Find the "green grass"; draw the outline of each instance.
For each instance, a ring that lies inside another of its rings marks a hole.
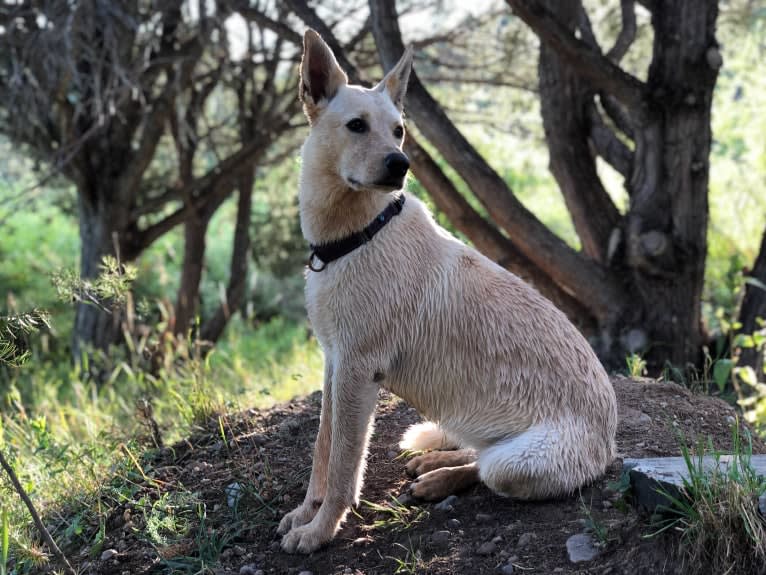
[[[732,459],[727,466],[720,467],[721,453],[701,444],[694,455],[681,437],[682,452],[688,472],[679,495],[660,489],[669,504],[658,509],[657,529],[651,536],[670,530],[680,533],[681,550],[691,572],[734,573],[758,572],[766,558],[766,520],[759,512],[759,497],[766,492],[766,479],[758,475],[751,464],[752,446],[749,436],[743,443],[737,422],[732,428]],[[709,469],[703,463],[704,455],[711,455],[716,463]]]
[[[158,424],[166,445],[188,435],[212,414],[231,412],[255,406],[263,406],[317,389],[321,386],[322,357],[315,340],[308,336],[305,325],[293,325],[277,319],[255,330],[235,321],[229,338],[205,360],[193,358],[173,371],[154,377],[132,368],[128,361],[118,364],[109,382],[103,386],[81,379],[75,369],[62,369],[60,364],[38,364],[19,369],[9,388],[0,398],[4,407],[0,415],[0,445],[14,462],[21,479],[43,514],[59,513],[59,509],[87,501],[100,492],[107,477],[125,477],[125,482],[111,495],[115,501],[130,500],[130,478],[145,479],[139,463],[142,454],[151,444],[150,424],[138,408],[141,401],[151,401],[153,419]],[[19,566],[38,560],[36,536],[29,531],[26,511],[3,479],[0,483],[0,497],[9,522],[10,554]],[[188,508],[185,515],[150,516],[157,541],[183,530],[189,519]],[[205,546],[207,562],[224,542],[196,536]],[[58,534],[64,544],[74,542],[82,535],[74,528]]]
[[[371,529],[382,529],[392,531],[405,531],[410,529],[421,521],[428,518],[429,513],[420,507],[403,505],[396,498],[392,497],[390,502],[384,505],[364,500],[361,501],[362,505],[369,510],[375,512],[376,517],[371,525]]]

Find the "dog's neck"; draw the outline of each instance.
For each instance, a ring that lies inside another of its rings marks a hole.
[[[393,199],[395,192],[387,193],[352,190],[338,175],[313,171],[311,181],[308,180],[306,166],[302,168],[299,202],[301,225],[304,237],[310,244],[321,245],[340,239],[364,229]]]

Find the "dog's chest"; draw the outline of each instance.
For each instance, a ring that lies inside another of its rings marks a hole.
[[[329,264],[327,268],[320,272],[309,271],[306,280],[306,303],[309,320],[320,342],[326,348],[363,350],[391,331],[391,325],[395,320],[401,286],[394,286],[386,280],[385,262],[379,262],[376,251],[363,248],[339,261]]]

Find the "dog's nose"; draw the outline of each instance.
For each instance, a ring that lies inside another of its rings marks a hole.
[[[396,152],[395,153],[391,153],[386,156],[384,162],[390,176],[397,178],[403,178],[406,174],[409,168],[410,163],[406,155]]]

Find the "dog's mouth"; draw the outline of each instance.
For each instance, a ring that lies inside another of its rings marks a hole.
[[[352,188],[359,191],[368,190],[380,191],[385,192],[389,192],[403,188],[404,184],[404,178],[396,179],[391,178],[382,180],[372,183],[363,183],[353,178],[348,177],[347,181]]]

